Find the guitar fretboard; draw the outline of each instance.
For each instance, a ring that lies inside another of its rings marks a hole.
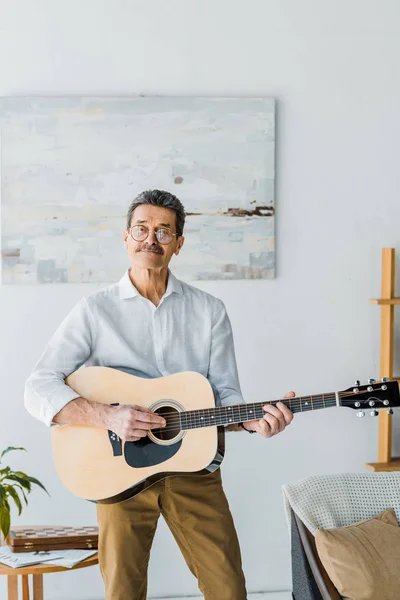
[[[230,424],[249,421],[256,419],[261,419],[265,413],[262,407],[268,404],[275,406],[279,401],[285,404],[293,413],[304,412],[326,408],[334,407],[339,405],[339,396],[335,393],[323,394],[303,397],[287,398],[282,400],[214,407],[209,409],[202,409],[180,412],[180,418],[181,428],[185,430],[189,429]]]

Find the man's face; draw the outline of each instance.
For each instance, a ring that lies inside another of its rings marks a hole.
[[[142,241],[135,241],[131,234],[131,230],[124,230],[124,244],[127,249],[132,267],[137,267],[147,269],[154,269],[159,270],[169,264],[173,254],[178,255],[180,250],[183,246],[184,240],[183,236],[172,235],[172,239],[168,244],[160,243],[156,236],[156,230],[165,230],[164,234],[170,232],[176,235],[176,213],[171,209],[143,204],[138,206],[134,211],[131,221],[131,228],[139,228],[134,236],[138,238],[138,233],[145,235],[147,227],[149,230],[147,238]]]

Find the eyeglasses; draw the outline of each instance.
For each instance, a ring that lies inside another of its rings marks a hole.
[[[150,231],[154,231],[157,239],[159,243],[165,245],[169,244],[172,240],[174,236],[180,236],[176,233],[172,233],[169,229],[161,227],[162,228],[151,229],[144,225],[137,225],[130,228],[130,233],[133,240],[140,242],[146,240],[148,236]]]

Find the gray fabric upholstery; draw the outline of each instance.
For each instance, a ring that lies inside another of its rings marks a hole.
[[[292,571],[292,594],[294,600],[323,600],[319,591],[312,573],[301,541],[299,532],[292,511],[291,516],[291,549]]]

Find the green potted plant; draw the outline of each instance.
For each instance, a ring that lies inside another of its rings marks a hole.
[[[11,518],[11,509],[9,500],[12,499],[18,510],[20,516],[23,506],[21,498],[28,504],[27,496],[31,491],[32,485],[36,485],[40,487],[47,493],[48,493],[42,483],[35,478],[27,475],[21,471],[14,471],[8,466],[2,467],[1,463],[5,454],[11,451],[18,450],[26,451],[25,448],[15,447],[8,447],[0,453],[0,529],[6,541],[10,528]]]

